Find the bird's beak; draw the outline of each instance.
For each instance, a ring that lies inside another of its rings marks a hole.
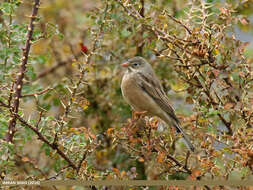
[[[129,66],[129,62],[125,62],[120,65],[123,67],[128,67]]]

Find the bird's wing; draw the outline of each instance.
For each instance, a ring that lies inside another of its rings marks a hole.
[[[175,114],[174,110],[171,106],[169,102],[169,100],[167,96],[163,90],[161,85],[158,79],[154,76],[148,77],[141,73],[137,73],[141,76],[139,78],[143,80],[139,80],[138,85],[160,106],[172,119],[176,121],[177,125],[178,124],[180,123],[178,119]],[[152,78],[152,80],[148,79],[151,78]]]
[[[141,76],[138,78],[142,79],[137,82],[140,87],[141,88],[163,109],[170,117],[170,118],[174,120],[176,122],[172,125],[176,128],[177,132],[182,134],[183,136],[183,138],[188,148],[193,152],[194,152],[194,147],[187,136],[183,131],[180,126],[180,122],[176,116],[174,110],[170,105],[169,100],[167,96],[163,90],[161,85],[158,79],[154,76],[148,77],[141,73],[137,73]],[[151,78],[152,78],[152,80],[148,79]]]

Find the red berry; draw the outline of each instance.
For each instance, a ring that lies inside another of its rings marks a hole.
[[[88,54],[88,49],[81,41],[80,45],[81,47],[81,51],[86,54],[87,52]]]

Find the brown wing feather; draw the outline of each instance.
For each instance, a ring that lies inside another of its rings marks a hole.
[[[180,123],[178,119],[175,114],[174,109],[171,107],[168,99],[167,96],[163,90],[161,85],[159,81],[155,76],[151,76],[152,80],[151,80],[147,77],[141,73],[138,73],[143,80],[142,79],[139,83],[139,86],[150,96],[151,96],[156,103],[173,119],[179,124]]]

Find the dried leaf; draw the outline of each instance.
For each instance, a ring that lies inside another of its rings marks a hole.
[[[115,172],[118,176],[120,174],[120,170],[118,168],[114,168],[112,169],[114,173]]]
[[[145,161],[143,157],[141,157],[137,160],[140,162],[144,162]]]
[[[114,129],[115,128],[111,128],[107,129],[107,134],[110,135]]]
[[[159,163],[163,163],[165,156],[166,155],[162,152],[160,152],[157,157],[157,162]]]
[[[228,110],[234,107],[235,104],[230,102],[229,102],[224,105],[224,109]]]
[[[239,19],[241,23],[241,24],[245,25],[249,24],[249,20],[248,22],[247,18],[244,17]]]
[[[23,157],[22,160],[23,162],[27,162],[31,160],[27,157]]]
[[[192,97],[188,96],[187,98],[186,96],[186,103],[191,104],[193,104],[194,103]]]

